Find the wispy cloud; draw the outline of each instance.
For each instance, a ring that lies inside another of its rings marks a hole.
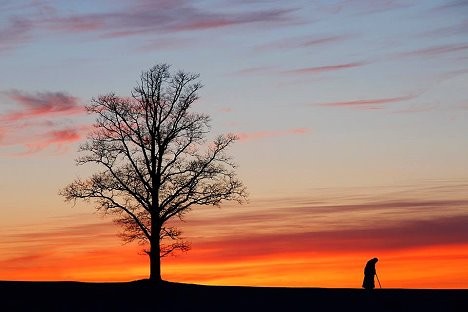
[[[434,10],[438,11],[443,10],[447,10],[456,9],[454,10],[468,9],[468,2],[465,0],[457,0],[453,1],[444,1],[443,4],[439,5],[434,8]]]
[[[341,0],[339,1],[335,1],[330,3],[324,2],[318,5],[318,9],[324,12],[334,14],[346,13],[357,14],[373,14],[399,9],[404,8],[412,5],[407,2],[403,1],[396,0],[382,1],[362,0],[358,1]]]
[[[184,224],[188,238],[192,235],[198,236],[197,247],[201,249],[195,257],[199,256],[206,260],[211,259],[215,262],[232,260],[239,261],[246,258],[267,257],[284,253],[306,253],[310,251],[328,253],[383,251],[389,252],[411,248],[430,248],[436,246],[456,244],[468,244],[468,229],[465,225],[468,220],[468,200],[463,196],[467,184],[451,184],[443,187],[426,187],[418,190],[408,187],[405,191],[359,197],[352,199],[328,196],[323,198],[298,198],[282,200],[273,199],[265,203],[253,202],[249,206],[226,212],[195,215]],[[196,233],[205,233],[202,239]],[[338,203],[344,199],[349,202]],[[238,230],[242,223],[242,231]],[[430,192],[433,196],[428,198]]]
[[[355,68],[364,66],[368,64],[368,62],[353,62],[351,63],[347,63],[328,65],[312,67],[306,67],[282,71],[286,74],[299,75],[318,74],[322,73],[338,71],[343,70]]]
[[[236,11],[219,8],[215,10],[200,3],[186,0],[179,0],[173,1],[161,0],[153,1],[140,0],[136,1],[121,1],[104,10],[69,13],[51,3],[44,5],[33,5],[24,9],[17,7],[12,7],[8,13],[15,16],[8,21],[4,29],[0,29],[0,50],[15,48],[21,43],[33,40],[46,31],[48,35],[56,33],[64,33],[70,35],[81,33],[89,34],[94,38],[114,38],[147,35],[153,36],[157,34],[169,35],[181,32],[191,32],[247,25],[267,24],[272,25],[282,25],[295,22],[295,9],[285,8],[274,8],[258,10],[244,10],[241,3]],[[142,48],[146,50],[154,48],[151,44]],[[169,46],[166,41],[165,47]],[[177,42],[172,41],[171,45]]]
[[[276,68],[272,66],[257,66],[255,67],[251,67],[242,69],[235,72],[232,74],[245,75],[256,75],[269,74],[273,73],[277,71],[277,68]]]
[[[266,131],[244,132],[240,132],[236,133],[240,141],[248,141],[264,139],[268,138],[272,138],[288,136],[295,135],[303,135],[311,131],[307,128],[294,128],[294,129],[274,131]]]
[[[75,125],[66,120],[71,117],[75,117],[85,116],[85,110],[81,103],[80,99],[62,92],[40,92],[32,93],[16,90],[2,92],[13,104],[14,108],[0,115],[0,121],[2,125],[0,131],[0,146],[21,146],[25,150],[13,154],[17,156],[27,156],[45,149],[50,146],[54,146],[56,152],[63,152],[67,150],[67,145],[76,142],[82,138],[89,129],[87,124]]]
[[[350,229],[332,229],[328,231],[294,232],[296,231],[284,232],[240,235],[207,241],[198,242],[196,246],[205,251],[203,259],[215,262],[228,261],[237,261],[260,257],[273,257],[279,254],[296,254],[305,253],[311,250],[317,253],[355,253],[365,251],[381,252],[387,250],[396,250],[434,246],[440,246],[454,244],[468,244],[468,230],[465,225],[468,220],[468,216],[457,217],[403,222],[390,226]]]
[[[33,28],[33,25],[29,21],[22,19],[16,18],[12,18],[9,22],[4,28],[0,28],[0,52],[12,49],[30,40],[31,36],[30,32]]]
[[[155,33],[204,30],[239,25],[258,23],[271,23],[286,22],[290,20],[293,10],[287,9],[273,9],[254,12],[248,11],[233,13],[214,13],[189,1],[157,1],[158,3],[151,1],[144,1],[130,2],[120,8],[109,13],[91,13],[87,14],[53,17],[39,21],[41,24],[50,29],[72,32],[99,32],[106,37],[121,37],[151,33]]]
[[[276,74],[292,76],[317,75],[324,73],[346,70],[361,67],[369,64],[370,62],[363,62],[354,62],[334,64],[329,65],[317,66],[304,67],[292,69],[282,69],[278,67],[270,66],[260,66],[245,68],[237,71],[233,74],[246,75],[265,75]]]
[[[394,111],[394,113],[422,113],[426,112],[433,111],[436,109],[437,109],[438,105],[432,104],[427,104],[423,105],[418,105],[412,106]]]
[[[452,25],[439,27],[431,30],[425,31],[422,35],[422,36],[433,37],[438,37],[443,38],[449,36],[456,35],[460,35],[467,34],[468,32],[468,19],[465,20],[459,23]]]
[[[349,36],[341,35],[337,35],[333,36],[311,37],[295,38],[291,38],[279,40],[258,46],[253,49],[260,51],[283,50],[302,48],[308,48],[327,45],[334,43],[341,42],[345,40],[349,39]]]
[[[460,44],[450,44],[434,46],[415,50],[399,54],[400,57],[431,57],[448,54],[454,53],[461,52],[468,50],[468,43],[464,43]]]
[[[32,155],[47,149],[51,151],[55,154],[61,154],[69,151],[69,146],[83,139],[89,131],[90,129],[89,125],[72,125],[66,126],[53,124],[55,125],[46,126],[37,124],[32,124],[16,127],[12,126],[5,130],[4,131],[3,139],[0,135],[0,147],[19,149],[18,151],[5,154],[6,156],[15,157],[19,157],[32,156]]]
[[[294,10],[276,9],[271,10],[251,13],[250,12],[240,13],[236,15],[226,14],[205,14],[205,16],[200,16],[194,15],[185,21],[181,21],[178,25],[174,25],[174,27],[170,27],[171,30],[181,31],[196,30],[200,30],[247,24],[258,23],[271,23],[286,22],[290,20],[288,16]]]
[[[321,106],[336,107],[345,107],[357,109],[363,109],[367,110],[382,109],[386,104],[397,103],[407,101],[416,98],[418,95],[409,94],[411,95],[400,96],[396,97],[382,98],[362,99],[343,101],[329,102],[317,104]]]
[[[15,121],[27,118],[34,118],[55,115],[74,115],[84,113],[84,107],[80,104],[79,99],[63,92],[45,92],[29,93],[17,90],[12,90],[3,93],[18,105],[22,107],[22,109],[7,113],[3,115],[0,115],[0,120],[7,121]]]
[[[241,224],[246,232],[255,232],[260,230],[259,236],[286,231],[290,234],[307,232],[314,233],[348,231],[374,230],[399,227],[418,222],[441,222],[445,218],[453,219],[454,223],[457,216],[466,216],[464,210],[468,205],[468,199],[441,199],[425,200],[398,198],[395,194],[388,200],[379,200],[371,197],[363,198],[359,202],[339,204],[333,201],[319,203],[312,200],[309,204],[305,199],[302,203],[296,199],[290,199],[285,201],[274,200],[261,204],[256,201],[247,207],[234,212],[225,212],[221,214],[193,216],[189,223],[185,224],[188,233],[202,231],[207,238],[221,238],[225,236],[238,236],[234,225]],[[385,218],[385,223],[379,222]]]
[[[60,246],[65,245],[69,246],[93,243],[93,240],[110,239],[118,239],[115,231],[117,228],[111,221],[105,222],[91,221],[91,216],[83,213],[78,215],[56,218],[50,220],[46,223],[22,228],[18,227],[13,231],[7,234],[3,235],[1,241],[3,245],[8,243],[31,247],[35,245],[39,242],[43,242],[52,245]],[[83,222],[83,220],[89,219],[88,222]]]
[[[27,150],[17,155],[27,156],[36,153],[45,149],[51,146],[55,146],[55,150],[60,153],[67,151],[68,145],[79,141],[82,139],[85,133],[82,129],[72,128],[66,128],[64,129],[52,130],[42,134],[40,137],[35,140],[24,144]]]

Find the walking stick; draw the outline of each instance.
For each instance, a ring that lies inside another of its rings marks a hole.
[[[378,283],[380,287],[381,289],[382,287],[378,277],[377,272],[375,275],[377,279]]]

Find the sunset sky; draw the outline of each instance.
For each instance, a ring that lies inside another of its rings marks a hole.
[[[75,165],[78,147],[83,142],[95,117],[86,115],[83,106],[96,96],[112,92],[128,97],[141,72],[158,63],[172,64],[172,68],[199,73],[204,87],[193,110],[212,116],[212,134],[235,133],[240,138],[230,151],[239,167],[238,174],[249,190],[248,204],[225,203],[222,207],[195,207],[180,225],[193,250],[163,261],[163,278],[172,281],[219,285],[334,287],[361,287],[364,264],[371,258],[378,257],[377,271],[383,288],[468,288],[468,1],[430,0],[336,0],[326,1],[234,0],[0,1],[0,280],[128,281],[148,277],[148,260],[138,244],[123,245],[111,220],[98,215],[91,204],[77,203],[74,207],[58,195],[60,189],[77,177],[87,177],[94,169]]]

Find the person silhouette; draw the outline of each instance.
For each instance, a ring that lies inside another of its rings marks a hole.
[[[367,290],[371,290],[375,288],[374,275],[376,275],[376,270],[375,266],[378,261],[378,258],[372,258],[367,262],[365,267],[364,270],[364,278],[363,282],[362,287]]]

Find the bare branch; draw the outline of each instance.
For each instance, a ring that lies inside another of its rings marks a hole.
[[[198,100],[198,91],[202,88],[198,75],[179,71],[173,74],[168,64],[159,64],[141,73],[138,83],[129,97],[121,97],[111,93],[94,98],[87,107],[88,112],[97,116],[93,129],[88,136],[88,140],[80,148],[81,155],[77,160],[77,165],[92,164],[101,170],[85,180],[76,179],[59,193],[68,201],[83,200],[96,203],[96,210],[113,215],[115,223],[122,227],[120,235],[124,242],[136,241],[149,247],[150,263],[160,263],[158,259],[177,251],[188,251],[191,245],[182,239],[180,230],[165,225],[171,218],[184,216],[194,205],[219,205],[224,201],[243,202],[247,196],[245,187],[235,174],[236,166],[226,152],[237,138],[233,135],[218,136],[212,143],[208,143],[206,137],[210,130],[210,119],[208,115],[191,112],[192,105]]]

